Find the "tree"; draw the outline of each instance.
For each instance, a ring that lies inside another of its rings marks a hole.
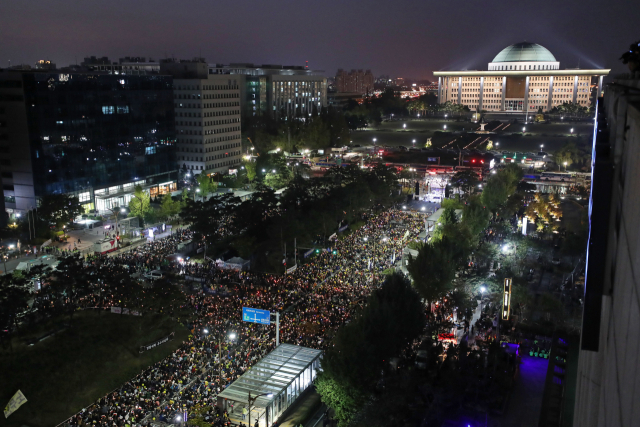
[[[334,339],[334,345],[326,351],[322,361],[322,372],[317,381],[317,389],[323,402],[335,410],[341,424],[348,424],[358,410],[372,393],[379,378],[379,373],[390,358],[399,354],[402,348],[419,336],[424,326],[424,309],[417,294],[405,278],[396,273],[387,277],[380,288],[373,291],[360,315],[351,322],[342,326]]]
[[[174,201],[170,193],[164,195],[161,203],[160,210],[162,217],[167,218],[172,217],[176,215],[180,212],[180,202]]]
[[[59,228],[68,223],[73,222],[75,218],[82,214],[84,210],[77,197],[64,194],[50,194],[42,197],[40,205],[38,209],[38,215],[50,222],[55,224]]]
[[[455,211],[455,208],[451,207],[447,208],[446,207],[440,218],[440,223],[441,221],[442,225],[447,225],[454,224],[458,223],[458,218]]]
[[[247,174],[247,178],[249,182],[250,183],[254,182],[253,181],[256,177],[256,163],[252,161],[247,161],[243,163]]]
[[[432,243],[423,244],[418,250],[418,254],[415,258],[411,257],[407,268],[413,281],[413,285],[421,296],[429,303],[434,302],[450,290],[455,271],[457,258],[456,254],[452,250],[452,246],[449,237],[445,236],[443,238]]]
[[[216,191],[218,187],[218,182],[211,179],[211,177],[203,173],[201,173],[195,177],[197,181],[199,186],[201,197],[202,195],[204,201],[209,194]]]
[[[467,193],[473,188],[477,187],[479,182],[479,178],[477,173],[471,170],[463,170],[457,172],[452,178],[450,182],[453,187],[461,189]]]
[[[140,218],[144,218],[145,214],[151,210],[150,203],[150,198],[148,194],[144,191],[140,185],[137,185],[134,190],[134,195],[129,203],[129,208],[132,216]]]

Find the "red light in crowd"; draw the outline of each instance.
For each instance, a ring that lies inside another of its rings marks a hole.
[[[484,164],[484,160],[481,160],[481,163]]]
[[[477,161],[474,159],[473,158],[472,163],[475,163]]]

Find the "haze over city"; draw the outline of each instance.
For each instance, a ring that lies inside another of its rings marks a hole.
[[[36,60],[48,59],[60,65],[72,64],[89,55],[117,58],[127,56],[191,58],[204,56],[209,62],[302,65],[308,60],[311,68],[324,70],[332,76],[338,68],[365,68],[374,70],[374,74],[431,79],[431,71],[451,69],[481,69],[503,46],[522,41],[535,42],[547,47],[569,68],[614,67],[614,73],[621,70],[617,60],[621,52],[611,46],[624,46],[637,30],[637,18],[640,14],[640,3],[622,0],[602,1],[542,1],[532,4],[504,1],[471,2],[458,0],[443,2],[408,0],[394,2],[381,0],[361,1],[298,1],[278,0],[266,2],[249,0],[212,2],[207,0],[133,2],[121,0],[98,2],[32,0],[28,2],[8,1],[0,5],[0,64],[33,64]]]

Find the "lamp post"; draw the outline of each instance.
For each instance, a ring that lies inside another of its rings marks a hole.
[[[480,311],[480,320],[482,317],[482,311],[483,297],[485,291],[486,293],[486,289],[483,285],[480,289],[481,294]]]
[[[248,422],[248,427],[251,427],[251,407],[256,400],[260,397],[264,396],[271,397],[273,396],[273,393],[263,393],[256,396],[252,398],[251,393],[249,390],[248,397],[248,417],[249,415]]]
[[[118,214],[120,213],[124,213],[127,211],[123,208],[115,207],[117,208],[108,208],[108,210],[112,212],[112,213],[115,217],[115,224],[116,238],[117,238],[119,230],[118,227]]]
[[[566,173],[567,162],[566,161],[562,164],[564,164],[565,171]]]
[[[218,361],[219,365],[219,379],[221,390],[222,388],[222,369],[223,363],[222,365],[221,350],[221,345],[223,341],[222,340],[220,336],[218,338],[219,359]],[[230,341],[233,341],[236,337],[235,333],[230,333],[228,337]],[[205,334],[209,333],[207,329],[204,330]]]

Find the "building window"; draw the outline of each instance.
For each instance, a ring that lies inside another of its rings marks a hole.
[[[78,196],[79,202],[86,202],[90,200],[90,192],[84,192],[79,194]]]
[[[103,114],[114,114],[114,106],[103,106],[102,109]]]

